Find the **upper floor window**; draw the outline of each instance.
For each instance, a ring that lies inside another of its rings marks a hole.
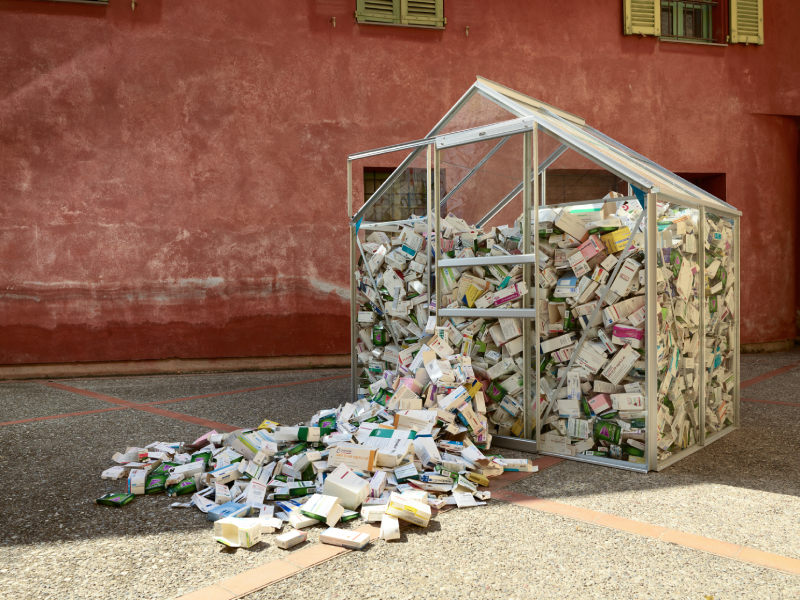
[[[655,36],[668,41],[681,41],[695,43],[728,43],[764,44],[763,17],[763,0],[623,0],[623,34],[630,35]]]
[[[661,36],[692,39],[712,42],[714,39],[712,35],[712,9],[717,6],[717,2],[701,1],[687,2],[668,0],[661,0]]]
[[[443,12],[443,0],[356,0],[356,18],[358,23],[413,26],[420,27],[443,28],[446,22]]]

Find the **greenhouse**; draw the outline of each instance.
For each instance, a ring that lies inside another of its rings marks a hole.
[[[350,219],[352,399],[407,408],[409,416],[438,411],[437,428],[454,441],[467,437],[481,449],[511,448],[643,472],[662,469],[734,430],[739,422],[739,210],[589,126],[583,119],[481,77],[424,138],[348,156],[348,215]]]

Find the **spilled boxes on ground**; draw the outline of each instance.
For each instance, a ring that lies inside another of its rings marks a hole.
[[[478,486],[490,484],[487,478],[508,471],[536,471],[529,461],[484,455],[463,432],[453,431],[454,413],[439,409],[397,409],[392,397],[408,397],[409,390],[397,384],[387,401],[367,398],[316,414],[307,424],[291,427],[264,420],[259,428],[228,433],[209,432],[190,444],[156,442],[113,455],[117,465],[102,472],[102,478],[124,480],[128,492],[108,494],[97,500],[98,505],[123,506],[139,496],[163,493],[174,499],[173,508],[197,508],[213,523],[213,539],[227,546],[247,548],[272,538],[278,547],[288,549],[306,540],[305,529],[316,525],[327,527],[320,535],[321,542],[356,549],[365,547],[370,535],[340,528],[340,524],[357,519],[369,523],[381,523],[381,538],[398,540],[400,521],[425,528],[437,510],[449,505],[462,507],[483,505],[492,494]]]

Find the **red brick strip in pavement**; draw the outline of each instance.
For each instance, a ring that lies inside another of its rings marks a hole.
[[[770,378],[783,374],[800,366],[799,362],[794,364],[788,365],[769,372],[752,378],[740,383],[740,390],[759,383]]]
[[[299,381],[217,393],[159,401],[141,404],[131,403],[124,407],[145,410],[141,407],[193,400],[225,395],[235,394],[287,386],[297,385],[345,378],[351,375],[345,375]],[[118,409],[98,409],[100,410],[78,412],[12,421],[0,423],[0,427],[10,425],[61,418],[94,414]],[[741,389],[757,384],[768,379],[785,373],[798,367],[800,363],[785,366],[775,370],[747,380],[739,384]],[[107,401],[110,397],[101,395],[95,396],[84,390],[50,382],[37,381],[38,383]],[[197,424],[214,422],[201,419],[197,419],[169,411],[165,411],[161,413],[153,413],[172,418],[179,418],[170,415],[180,415],[184,418],[178,419]],[[800,403],[740,398],[741,401],[800,407]],[[114,403],[126,402],[119,399],[113,399],[120,401]],[[156,377],[165,377],[168,375],[160,375]]]

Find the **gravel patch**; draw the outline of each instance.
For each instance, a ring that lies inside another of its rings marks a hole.
[[[125,482],[100,480],[100,472],[113,464],[110,456],[128,446],[156,441],[191,441],[207,430],[199,426],[135,410],[122,410],[111,413],[0,427],[0,471],[8,485],[0,499],[4,527],[0,533],[0,597],[69,599],[110,598],[138,600],[173,598],[273,560],[287,556],[288,552],[277,548],[270,540],[251,549],[226,549],[212,539],[213,525],[197,510],[168,508],[173,500],[163,495],[137,497],[132,503],[120,509],[95,505],[94,499],[106,493],[125,490]],[[309,418],[317,408],[304,407],[307,414],[299,414],[285,394],[275,398],[277,408],[271,412],[286,421]],[[253,399],[243,420],[252,425],[264,418]],[[309,542],[294,548],[292,553],[318,541],[322,526],[309,529]],[[333,390],[319,387],[321,406],[330,406]],[[342,526],[355,529],[364,523],[359,519]],[[299,386],[297,388],[328,385],[324,383]],[[228,405],[235,409],[240,403],[233,401]],[[305,397],[317,398],[306,390]],[[295,390],[295,386],[276,390]],[[184,406],[180,403],[166,408]]]
[[[545,599],[586,598],[641,599],[691,598],[744,599],[760,598],[793,599],[800,595],[800,578],[661,542],[493,501],[486,507],[450,511],[439,516],[427,529],[405,527],[398,542],[375,541],[364,550],[346,554],[247,596],[247,600],[267,600],[293,598],[313,598],[317,600],[357,600],[406,598]]]
[[[287,425],[294,425],[302,421],[307,421],[320,409],[334,408],[349,401],[350,387],[350,379],[341,379],[276,388],[162,405],[163,408],[241,427],[255,427],[266,418]]]
[[[650,523],[800,559],[800,462],[796,450],[800,427],[797,408],[752,403],[742,409],[742,427],[661,472],[643,474],[567,461],[510,486],[509,490]]]
[[[143,403],[215,393],[232,391],[277,384],[344,375],[349,374],[349,370],[334,369],[298,371],[251,373],[232,373],[205,375],[179,375],[172,377],[140,377],[104,379],[71,380],[59,381],[65,385],[87,390],[130,401]]]
[[[103,401],[48,387],[38,383],[28,382],[8,382],[0,386],[0,422],[6,422],[75,412],[101,409],[113,407],[114,405]]]
[[[102,470],[112,465],[111,455],[131,444],[165,441],[191,440],[206,431],[198,426],[133,410],[126,410],[103,414],[2,427],[0,467],[6,486],[0,500],[3,527],[0,536],[0,598],[48,598],[84,600],[88,598],[146,599],[171,598],[272,560],[285,553],[269,542],[253,549],[230,551],[212,540],[212,526],[201,512],[191,509],[171,509],[166,495],[138,497],[130,504],[120,509],[95,505],[94,499],[109,491],[124,491],[125,483],[100,480]]]
[[[133,410],[0,427],[0,472],[6,485],[0,500],[0,598],[105,599],[144,600],[173,598],[289,554],[275,547],[271,535],[254,549],[225,549],[211,539],[212,526],[199,511],[168,508],[172,501],[164,495],[141,497],[122,509],[94,505],[94,499],[107,492],[124,490],[125,483],[100,480],[102,470],[112,465],[110,457],[127,446],[155,441],[189,441],[207,431],[199,426]],[[493,501],[486,507],[440,514],[427,530],[407,528],[400,543],[372,543],[367,551],[347,554],[251,596],[249,600],[308,595],[318,598],[466,597],[471,598],[703,598],[800,598],[800,579],[671,545]],[[800,558],[800,540],[793,539],[800,523],[800,466],[796,455],[799,411],[793,407],[743,403],[742,428],[663,472],[645,475],[566,461],[508,487],[512,490],[666,526]],[[237,425],[252,426],[267,418],[293,424],[349,399],[349,378],[163,405],[167,409]],[[125,399],[146,402],[343,374],[342,369],[308,372],[125,378],[64,383]],[[0,384],[0,411],[8,409],[9,420],[111,407],[106,403],[26,381]],[[490,452],[513,458],[537,458],[523,452],[494,447]],[[308,529],[309,541],[294,552],[317,542],[322,525]],[[346,529],[360,527],[361,519],[343,525]]]

